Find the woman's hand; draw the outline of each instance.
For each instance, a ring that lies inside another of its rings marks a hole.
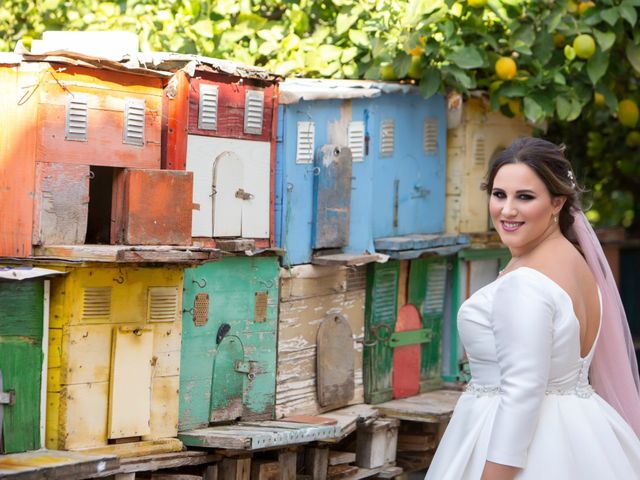
[[[517,474],[520,470],[519,468],[507,465],[500,464],[489,461],[486,461],[481,480],[513,480]]]

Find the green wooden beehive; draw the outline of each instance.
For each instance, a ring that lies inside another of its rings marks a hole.
[[[216,423],[239,419],[269,419],[273,417],[275,401],[276,347],[279,266],[276,257],[228,257],[221,260],[186,270],[183,301],[183,333],[181,354],[179,431],[184,431]]]

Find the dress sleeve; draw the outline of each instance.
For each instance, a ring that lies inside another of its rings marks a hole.
[[[549,375],[555,306],[552,293],[544,280],[526,271],[510,273],[497,289],[493,302],[491,319],[501,380],[500,401],[494,422],[488,450],[487,461],[523,468],[526,462],[527,452],[537,425],[541,405],[544,398]]]

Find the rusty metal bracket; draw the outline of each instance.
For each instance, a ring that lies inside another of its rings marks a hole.
[[[236,191],[235,196],[237,198],[244,200],[252,200],[254,197],[254,195],[248,192],[246,192],[241,188]]]

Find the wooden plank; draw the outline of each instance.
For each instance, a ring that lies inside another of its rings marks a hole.
[[[120,458],[130,458],[134,459],[138,457],[147,457],[145,456],[174,452],[181,452],[184,447],[183,443],[179,440],[174,438],[163,439],[150,441],[141,441],[126,443],[112,444],[99,447],[81,449],[83,453],[98,455],[100,454],[115,455]]]
[[[356,352],[353,343],[353,335],[347,319],[342,315],[332,314],[327,316],[319,326],[317,335],[316,372],[316,383],[318,402],[322,407],[330,407],[335,408],[347,405],[354,397],[355,386],[354,369]]]
[[[59,396],[59,421],[60,429],[57,436],[57,448],[73,450],[106,445],[107,441],[107,427],[109,382],[100,383],[85,383],[73,385],[63,386]],[[46,436],[55,435],[55,432],[48,431]],[[49,395],[52,400],[57,397]]]
[[[38,96],[34,94],[35,86],[39,84],[40,71],[47,67],[39,65],[30,67],[31,71],[26,68],[0,67],[0,83],[3,87],[0,91],[0,103],[3,107],[1,115],[3,127],[0,131],[0,209],[0,249],[0,256],[23,257],[31,254],[33,215],[33,203],[35,180],[35,157],[36,143],[33,139],[37,116]]]
[[[107,470],[96,476],[100,478],[121,473],[149,472],[164,469],[170,469],[188,466],[194,466],[203,465],[221,460],[222,456],[202,451],[191,451],[185,450],[183,451],[156,454],[125,458],[121,458],[119,466],[114,469]]]
[[[189,100],[188,102],[189,88],[189,77],[185,71],[180,70],[176,72],[166,86],[162,97],[163,101],[163,112],[167,112],[165,121],[163,121],[162,130],[162,168],[173,170],[185,170],[186,166],[187,136]]]
[[[124,173],[124,199],[123,210],[115,213],[115,223],[119,226],[117,238],[117,242],[132,245],[191,245],[191,219],[193,180],[193,174],[189,172],[145,169],[126,169]],[[154,202],[147,201],[153,195]],[[71,242],[56,242],[60,243],[73,243]]]
[[[151,400],[150,421],[149,425],[150,431],[148,435],[143,435],[143,440],[152,440],[176,436],[178,431],[178,420],[179,384],[180,380],[178,375],[163,377],[154,377],[151,383]]]
[[[377,254],[361,254],[340,253],[336,254],[316,255],[312,257],[311,263],[315,265],[338,266],[357,266],[372,263],[379,261],[381,257]]]
[[[218,251],[214,249],[197,247],[183,248],[164,246],[146,246],[104,245],[50,245],[35,247],[35,256],[45,259],[63,259],[92,262],[127,263],[183,263],[188,264],[197,263],[218,258]]]
[[[280,468],[280,480],[296,480],[297,464],[297,452],[289,450],[283,450],[278,453],[278,461]]]
[[[51,450],[40,450],[38,451],[0,456],[0,477],[15,480],[29,480],[75,478],[84,478],[118,467],[118,457],[106,455],[94,455],[81,452],[66,452]]]
[[[324,413],[323,416],[337,420],[336,429],[337,431],[336,438],[331,440],[331,442],[335,442],[341,440],[351,433],[355,431],[358,423],[369,421],[378,417],[379,413],[377,409],[370,405],[366,404],[359,404],[346,407],[330,412]]]
[[[311,474],[312,478],[316,480],[326,480],[328,471],[329,461],[329,452],[328,448],[317,448],[307,448],[305,454],[305,469],[308,474]]]
[[[114,331],[112,360],[111,365],[108,422],[108,438],[113,439],[146,435],[150,433],[151,372],[151,360],[153,353],[153,330],[149,328],[140,328],[120,327]],[[130,398],[135,398],[136,402],[131,402]]]
[[[251,480],[280,480],[280,475],[281,469],[278,461],[258,460],[253,460],[251,467]]]
[[[60,382],[64,385],[72,385],[85,383],[108,382],[110,377],[112,336],[113,326],[109,324],[91,325],[85,324],[81,325],[71,325],[64,328],[63,351],[65,367],[61,372]]]
[[[281,302],[335,294],[343,292],[347,290],[347,267],[338,266],[297,265],[290,268],[282,268],[280,271],[280,298]]]
[[[330,449],[328,461],[329,465],[335,465],[355,463],[356,459],[356,453],[354,452],[331,450]]]
[[[455,406],[461,393],[460,391],[446,390],[436,390],[404,399],[394,400],[382,403],[375,406],[381,415],[398,419],[438,423],[449,418],[453,412]]]
[[[36,162],[36,190],[34,212],[33,245],[50,244],[83,244],[85,240],[88,216],[90,167],[86,165],[70,165],[59,163],[52,163]]]
[[[395,460],[399,421],[394,419],[379,419],[368,425],[359,425],[357,437],[356,461],[358,466],[366,468],[376,468],[381,467]]]
[[[229,480],[250,480],[251,468],[251,457],[245,458],[226,458],[221,462],[219,470],[219,475],[222,479]]]
[[[255,243],[255,239],[218,239],[216,243],[217,246],[220,250],[228,252],[243,252],[249,250],[253,250],[256,248]]]

